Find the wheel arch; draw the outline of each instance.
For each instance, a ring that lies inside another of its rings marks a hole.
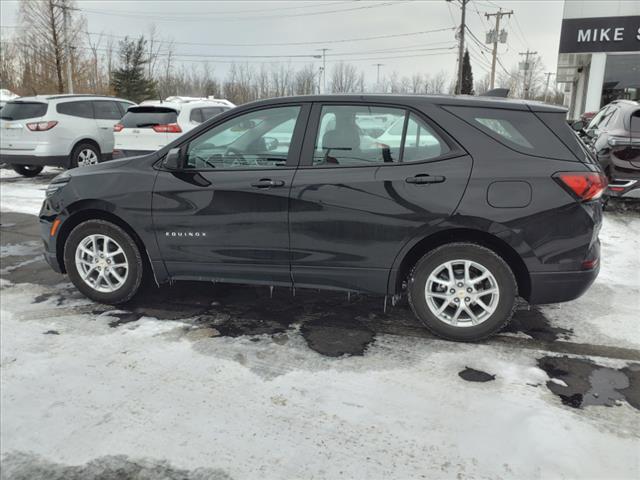
[[[484,247],[488,248],[505,260],[511,269],[516,279],[519,296],[529,299],[531,291],[531,281],[529,271],[521,257],[506,241],[494,235],[483,231],[466,228],[455,228],[437,232],[418,241],[399,259],[397,259],[390,273],[388,284],[388,291],[393,294],[397,294],[402,291],[404,283],[412,268],[423,255],[436,248],[449,243],[464,242],[474,243]]]
[[[108,209],[109,206],[99,202],[89,200],[77,203],[71,206],[71,212],[67,219],[62,223],[58,232],[56,242],[56,259],[61,269],[62,273],[66,273],[64,262],[64,247],[71,232],[75,227],[84,222],[90,220],[102,220],[110,222],[122,228],[126,233],[130,235],[140,250],[143,261],[143,268],[154,274],[154,278],[156,278],[152,263],[147,249],[143,241],[134,229],[123,219]]]

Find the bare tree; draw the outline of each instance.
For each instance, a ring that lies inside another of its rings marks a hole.
[[[304,95],[313,94],[316,89],[316,72],[313,64],[305,65],[305,66],[295,74],[295,93],[300,95]]]
[[[69,40],[72,52],[76,52],[74,56],[79,56],[78,48],[81,44],[84,18],[76,14],[76,10],[74,2],[70,0],[24,0],[20,3],[19,14],[19,22],[23,32],[16,41],[26,47],[20,51],[27,56],[21,59],[21,68],[25,77],[30,78],[32,89],[44,91],[54,89],[61,93],[64,92],[66,75],[64,66],[66,59],[66,54],[63,21],[65,9],[68,19]],[[80,67],[78,58],[70,60],[76,67]]]
[[[340,62],[333,67],[331,77],[331,91],[335,93],[347,93],[357,91],[359,76],[356,67],[348,63]]]

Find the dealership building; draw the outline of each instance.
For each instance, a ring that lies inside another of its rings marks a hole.
[[[580,117],[581,113],[596,111],[605,105],[616,99],[640,100],[640,1],[626,0],[590,1],[565,0],[556,79],[559,84],[564,84],[565,97],[564,102],[569,109],[568,118],[573,119]]]

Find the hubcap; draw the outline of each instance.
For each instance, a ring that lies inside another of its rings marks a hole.
[[[425,287],[425,297],[429,309],[439,320],[456,327],[466,327],[478,325],[488,319],[496,310],[499,299],[499,287],[493,274],[484,266],[476,262],[461,259],[445,262],[432,271],[427,280]]]
[[[97,155],[93,150],[89,149],[84,149],[79,153],[78,160],[78,166],[84,166],[96,164],[98,163],[98,159]]]
[[[85,237],[77,246],[75,257],[76,267],[83,281],[93,289],[102,293],[111,293],[122,287],[127,278],[129,269],[127,257],[119,244],[109,236],[96,234]]]

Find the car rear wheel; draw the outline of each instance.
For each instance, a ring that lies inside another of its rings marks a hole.
[[[64,261],[67,273],[74,284],[83,294],[93,300],[103,303],[114,305],[128,301],[135,295],[141,284],[144,269],[140,251],[134,240],[120,227],[112,223],[101,220],[90,220],[82,223],[73,229],[65,244],[64,251]]]
[[[13,170],[22,176],[31,178],[36,176],[43,170],[43,166],[31,165],[13,165]]]
[[[410,274],[408,290],[410,304],[418,319],[430,330],[437,335],[450,340],[463,341],[476,341],[481,340],[501,330],[509,321],[513,313],[517,291],[517,286],[513,273],[505,261],[493,251],[479,245],[468,243],[454,243],[442,246],[425,255],[419,260]]]
[[[90,143],[81,143],[74,148],[70,157],[70,168],[80,167],[98,164],[101,160],[100,152],[97,146]]]

